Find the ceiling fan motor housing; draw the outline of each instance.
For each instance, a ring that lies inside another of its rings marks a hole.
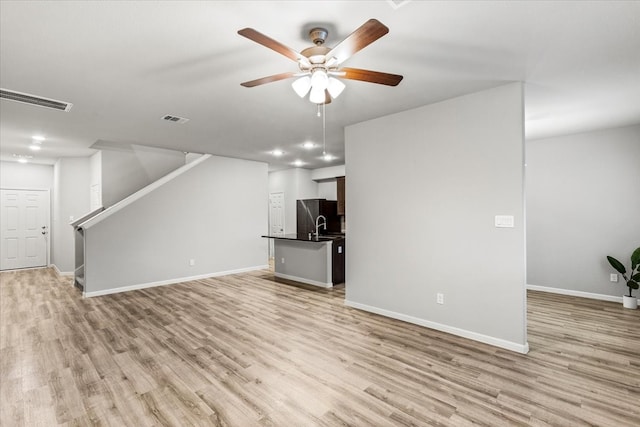
[[[328,35],[328,31],[324,28],[320,27],[314,27],[316,28],[312,28],[309,32],[309,36],[311,40],[315,45],[320,46],[324,43]]]

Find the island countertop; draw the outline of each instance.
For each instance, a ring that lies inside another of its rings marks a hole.
[[[330,234],[310,237],[308,233],[292,233],[281,235],[264,235],[260,237],[272,239],[273,249],[270,255],[273,256],[273,269],[275,277],[323,287],[331,287],[345,281],[345,249],[346,239],[344,234]]]
[[[307,241],[305,242],[318,242],[322,243],[327,242],[331,242],[337,240],[343,239],[346,237],[342,234],[328,235],[321,235],[317,237],[313,236],[310,239],[309,234],[295,234],[291,234],[277,235],[264,235],[260,237],[266,238],[270,238],[282,240]]]

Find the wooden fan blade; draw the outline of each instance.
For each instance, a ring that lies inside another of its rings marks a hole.
[[[327,60],[333,57],[335,58],[338,65],[354,54],[383,36],[389,32],[388,28],[377,20],[375,19],[371,19],[357,29],[341,42],[327,53],[326,56]]]
[[[264,84],[281,80],[297,76],[297,73],[289,72],[277,74],[275,75],[269,76],[254,80],[241,83],[242,86],[247,87],[253,87]]]
[[[301,61],[305,63],[309,62],[307,58],[298,52],[267,36],[251,28],[245,28],[238,31],[238,34],[243,36],[253,41],[277,52],[297,62]]]
[[[342,77],[342,78],[386,85],[393,86],[397,86],[403,78],[403,75],[398,75],[362,69],[350,68],[341,68],[339,71],[346,73]]]

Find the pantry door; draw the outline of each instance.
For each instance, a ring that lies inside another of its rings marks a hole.
[[[284,235],[284,192],[279,192],[277,193],[271,193],[269,198],[270,206],[269,221],[270,219],[270,234],[276,236],[280,236]]]
[[[48,254],[50,219],[50,199],[49,190],[28,190],[0,189],[0,270],[40,267],[48,265]]]
[[[278,192],[276,193],[270,193],[269,198],[269,234],[272,236],[284,236],[284,192]],[[269,239],[269,258],[273,258],[274,252],[273,239]]]

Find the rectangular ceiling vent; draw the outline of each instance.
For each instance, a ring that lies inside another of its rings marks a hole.
[[[0,89],[0,98],[42,107],[68,112],[72,108],[73,104],[67,102],[50,99],[30,94],[22,93],[5,89]]]
[[[170,115],[166,115],[162,117],[163,120],[180,124],[183,124],[189,121],[191,119],[174,116]]]

